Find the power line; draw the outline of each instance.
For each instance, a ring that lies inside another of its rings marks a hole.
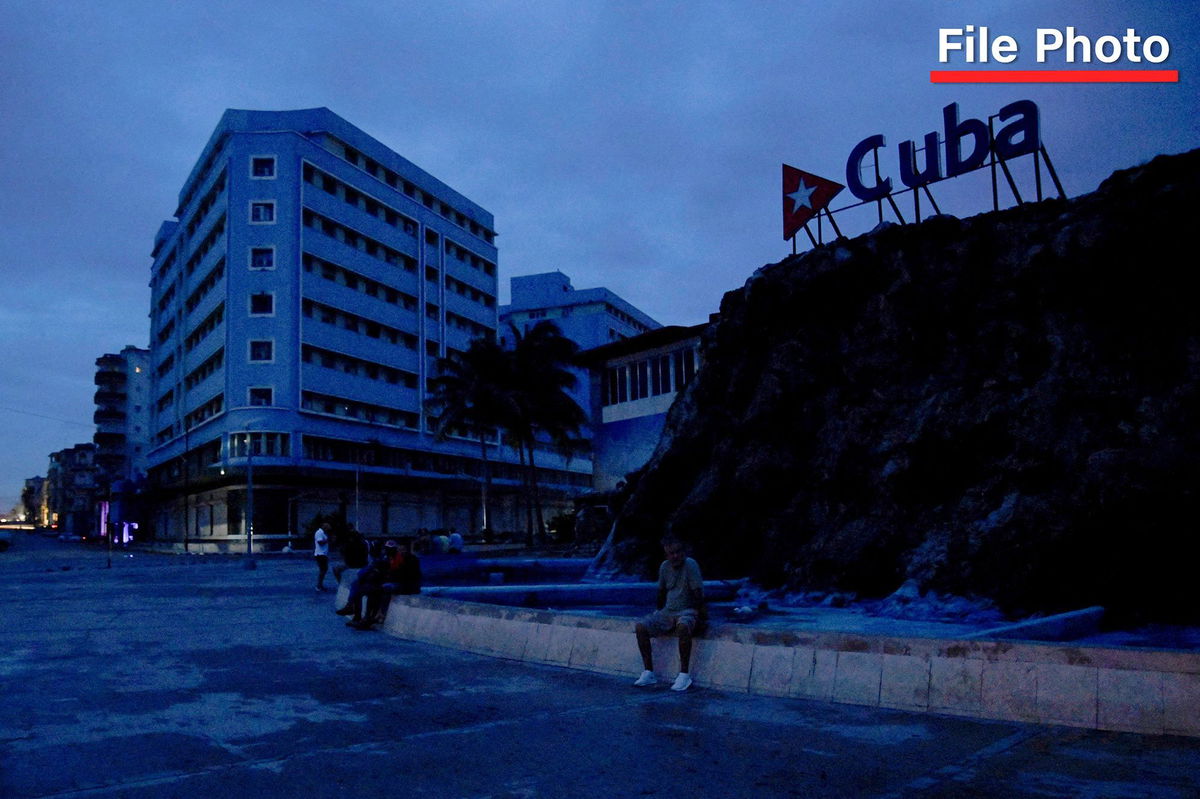
[[[65,424],[89,428],[93,428],[94,425],[85,424],[77,421],[68,420],[27,411],[20,410],[4,406],[0,406],[0,410],[7,411],[13,413],[25,415],[58,422]]]

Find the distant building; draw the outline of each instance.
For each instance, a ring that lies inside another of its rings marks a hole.
[[[700,367],[700,341],[707,324],[688,327],[663,327],[641,335],[589,350],[580,356],[592,372],[590,410],[593,420],[593,486],[598,491],[610,491],[629,473],[645,465],[653,453],[661,435],[668,411],[680,390],[690,382]]]
[[[25,479],[21,497],[21,507],[25,521],[41,527],[48,527],[48,521],[43,518],[46,479],[40,475]]]
[[[252,494],[254,534],[268,546],[301,532],[317,513],[334,514],[371,536],[427,529],[479,530],[479,442],[456,438],[437,442],[425,403],[438,358],[465,349],[473,337],[496,335],[497,248],[492,214],[325,108],[286,112],[226,111],[180,192],[176,218],[163,224],[154,242],[151,284],[151,447],[148,474],[157,498],[156,537],[205,548],[240,547]],[[517,529],[519,471],[512,451],[497,445],[494,453],[493,529]],[[587,466],[546,453],[538,458],[548,492],[565,496],[588,489],[591,475]]]
[[[553,272],[514,277],[510,281],[511,303],[500,308],[500,342],[509,349],[514,345],[512,327],[523,334],[539,321],[549,320],[555,323],[566,337],[575,342],[582,351],[631,337],[662,327],[659,323],[627,301],[606,288],[574,289],[567,274]],[[574,369],[578,382],[571,395],[585,412],[590,412],[590,376],[586,369]]]
[[[150,351],[128,345],[119,353],[102,355],[97,361],[94,421],[97,429],[95,434],[98,499],[110,501],[108,521],[144,523],[144,510],[140,501],[146,470],[150,423]]]
[[[134,480],[145,473],[150,421],[150,350],[127,345],[120,353],[102,355],[97,361],[94,423],[98,426],[93,440],[97,446],[97,464],[104,473],[113,480]]]
[[[97,491],[96,447],[95,443],[83,443],[51,454],[43,495],[43,506],[40,514],[44,526],[56,525],[61,532],[88,538],[95,531],[95,506]]]
[[[510,323],[525,332],[539,320],[548,319],[556,323],[565,336],[573,340],[583,349],[589,349],[662,327],[658,322],[607,288],[574,289],[568,275],[556,271],[510,278],[511,303],[500,308],[501,342],[510,345],[511,333],[507,327]]]

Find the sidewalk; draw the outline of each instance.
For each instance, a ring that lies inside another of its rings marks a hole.
[[[248,572],[235,560],[190,569],[167,557],[116,559],[108,570],[101,553],[62,543],[22,552],[21,541],[0,559],[0,668],[5,692],[0,715],[0,797],[413,797],[743,797],[1194,797],[1200,794],[1200,741],[974,720],[703,689],[677,695],[665,688],[634,689],[624,679],[494,659],[349,629],[333,613],[332,595],[313,592],[314,567],[301,559],[264,562]]]

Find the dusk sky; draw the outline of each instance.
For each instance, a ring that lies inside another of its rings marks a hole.
[[[755,269],[791,254],[781,234],[781,162],[845,183],[845,158],[861,138],[880,132],[888,138],[884,166],[895,170],[895,145],[941,128],[943,105],[958,101],[962,116],[985,118],[1013,100],[1031,99],[1040,107],[1043,139],[1070,197],[1093,190],[1111,171],[1200,146],[1199,2],[1072,2],[679,2],[240,2],[27,2],[0,0],[0,73],[3,107],[0,117],[0,258],[4,279],[0,317],[0,513],[17,503],[24,478],[45,474],[49,452],[92,439],[95,358],[128,345],[148,346],[150,252],[154,233],[175,209],[179,190],[224,110],[327,107],[496,215],[502,303],[512,276],[561,269],[578,288],[607,286],[664,324],[695,324],[717,310],[723,292],[741,286]],[[938,28],[968,25],[1013,37],[1021,48],[1013,69],[1105,66],[1035,60],[1035,29],[1073,26],[1080,35],[1162,35],[1171,45],[1167,62],[1110,66],[1179,70],[1178,84],[932,85],[930,69],[1001,66],[938,62]],[[942,210],[964,216],[990,209],[990,188],[977,182],[972,197]]]

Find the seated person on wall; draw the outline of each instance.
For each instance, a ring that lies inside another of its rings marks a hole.
[[[400,545],[396,547],[395,542],[389,541],[385,548],[393,547],[388,563],[388,568],[381,584],[366,593],[367,607],[365,616],[356,626],[368,630],[373,624],[382,623],[386,616],[391,595],[411,595],[420,593],[421,577],[419,559],[412,551],[411,539],[401,539]]]
[[[699,632],[705,616],[705,606],[702,577],[697,562],[686,555],[683,543],[672,535],[661,540],[666,558],[659,567],[657,610],[644,618],[636,625],[636,637],[645,669],[633,685],[648,686],[657,682],[653,667],[651,637],[675,634],[678,638],[680,672],[671,687],[672,691],[685,691],[693,684],[689,672],[693,635]]]
[[[362,617],[362,600],[372,592],[377,590],[386,581],[390,568],[390,562],[397,549],[397,544],[393,541],[388,541],[379,553],[368,562],[358,573],[351,585],[346,605],[334,611],[339,615],[349,615],[353,617],[349,624],[354,625],[361,623]]]

